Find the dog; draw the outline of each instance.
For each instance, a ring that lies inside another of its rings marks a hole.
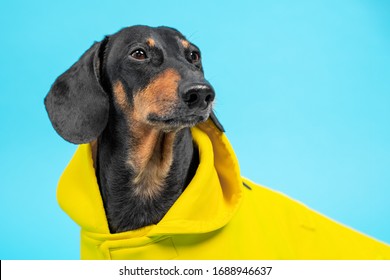
[[[81,246],[82,258],[99,258],[172,259],[176,258],[231,259],[326,259],[390,257],[390,250],[388,246],[347,228],[282,195],[241,177],[237,160],[220,123],[213,110],[215,91],[204,75],[200,50],[177,30],[166,27],[130,26],[93,44],[74,65],[56,79],[45,99],[45,106],[54,129],[67,141],[81,145],[61,179],[58,191],[60,205],[82,228]]]
[[[200,122],[206,121],[209,117],[223,130],[212,109],[215,97],[214,89],[204,76],[200,50],[176,30],[164,27],[153,29],[142,25],[124,29],[114,35],[105,37],[102,42],[94,44],[77,63],[57,79],[44,101],[54,128],[67,141],[77,144],[94,142],[96,172],[111,232],[116,233],[135,229],[159,222],[191,180],[199,163],[197,150],[193,143],[189,128]]]

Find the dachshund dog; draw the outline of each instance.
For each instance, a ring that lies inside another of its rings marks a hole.
[[[199,156],[189,128],[210,118],[219,129],[224,130],[212,110],[215,97],[214,89],[204,77],[200,50],[175,29],[164,27],[153,28],[145,26],[132,26],[124,29],[93,44],[70,69],[57,78],[45,99],[45,106],[54,128],[64,139],[75,144],[92,143],[95,171],[111,233],[116,233],[136,229],[159,222],[190,182],[195,173],[199,163]]]
[[[80,165],[70,165],[71,175],[59,187],[66,200],[59,201],[64,210],[71,210],[76,222],[81,225],[81,257],[87,259],[320,259],[373,259],[390,257],[389,247],[335,222],[291,199],[241,177],[237,160],[218,120],[212,110],[216,93],[204,76],[199,49],[176,30],[165,27],[134,26],[124,29],[93,44],[70,69],[56,79],[45,99],[45,105],[54,129],[66,140],[78,144],[88,144],[79,148],[74,157]],[[145,237],[143,231],[130,232],[151,225]],[[198,212],[203,214],[202,221],[198,219]],[[176,219],[168,217],[174,211]],[[163,227],[158,228],[160,220]]]

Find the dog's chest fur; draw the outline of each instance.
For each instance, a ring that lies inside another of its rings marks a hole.
[[[143,137],[138,138],[135,133],[125,136],[112,138],[115,131],[123,131],[122,127],[127,125],[122,123],[124,119],[113,119],[109,123],[107,128],[99,139],[97,161],[97,176],[111,232],[121,232],[135,229],[159,222],[182,192],[183,186],[187,185],[194,174],[198,163],[197,151],[192,142],[191,134],[189,129],[183,129],[177,132],[166,133],[154,131],[142,133]]]

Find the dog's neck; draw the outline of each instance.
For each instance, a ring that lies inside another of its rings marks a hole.
[[[186,128],[176,131],[166,132],[143,124],[135,123],[130,124],[121,116],[117,114],[112,114],[105,130],[98,140],[97,147],[96,168],[98,181],[111,233],[131,230],[158,223],[180,195],[195,173],[198,163],[198,154],[192,140],[190,129]]]

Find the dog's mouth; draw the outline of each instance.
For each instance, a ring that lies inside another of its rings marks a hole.
[[[169,116],[170,117],[164,116],[160,116],[153,114],[152,114],[148,116],[148,121],[152,124],[156,125],[161,126],[166,129],[173,128],[192,127],[199,123],[206,121],[210,114],[198,115],[174,116],[175,117]]]

